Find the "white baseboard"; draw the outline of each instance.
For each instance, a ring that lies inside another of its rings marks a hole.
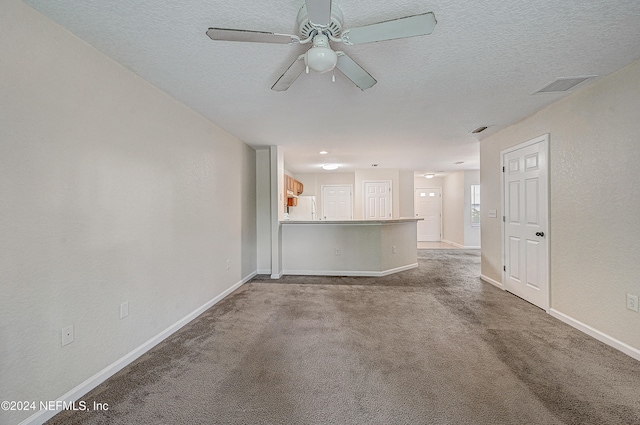
[[[640,350],[614,338],[565,314],[554,309],[550,309],[550,314],[554,317],[579,330],[604,343],[626,354],[635,359],[640,361]]]
[[[110,365],[86,380],[57,399],[62,404],[63,402],[70,403],[77,400],[118,372],[197,317],[212,306],[216,304],[245,283],[256,276],[257,272],[253,272],[183,318]],[[41,425],[62,410],[41,410],[22,421],[19,425]]]
[[[480,276],[481,280],[482,280],[497,287],[501,289],[503,289],[503,287],[502,283],[495,280],[486,276],[481,274]]]
[[[284,272],[279,272],[281,273],[272,273],[270,277],[272,279],[280,279],[284,274]]]
[[[271,269],[258,269],[257,272],[258,275],[271,275]]]
[[[442,239],[441,242],[444,243],[451,245],[458,248],[464,248],[464,246],[462,245],[448,240]]]
[[[467,246],[463,245],[450,241],[442,239],[441,242],[444,243],[448,244],[461,249],[481,249],[481,246]]]
[[[372,277],[381,277],[418,267],[418,263],[415,263],[382,271],[363,271],[351,270],[347,271],[335,270],[284,270],[283,275],[300,275],[323,276],[349,276]]]
[[[409,270],[411,269],[418,268],[419,264],[418,263],[415,263],[411,264],[386,270],[381,272],[380,276],[385,276],[403,271]]]

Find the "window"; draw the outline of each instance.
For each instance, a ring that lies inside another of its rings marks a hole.
[[[480,227],[480,185],[471,185],[471,227]]]

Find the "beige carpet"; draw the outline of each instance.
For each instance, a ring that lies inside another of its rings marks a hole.
[[[547,315],[542,310],[479,280],[479,252],[466,250],[420,250],[419,268],[383,278],[286,277],[278,281],[256,278],[81,399],[110,404],[107,412],[63,412],[51,420],[49,424],[636,424],[640,423],[640,363]]]

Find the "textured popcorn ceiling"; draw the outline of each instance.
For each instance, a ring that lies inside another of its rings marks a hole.
[[[345,169],[368,168],[375,162],[382,168],[399,168],[425,172],[479,169],[479,140],[547,106],[567,94],[531,94],[559,77],[608,74],[640,58],[640,0],[476,0],[472,1],[430,0],[344,0],[340,3],[346,28],[433,10],[438,22],[433,35],[354,46],[333,43],[333,49],[345,51],[376,78],[379,83],[363,93],[337,71],[335,84],[329,74],[303,74],[286,93],[269,90],[288,65],[309,47],[212,41],[204,33],[211,26],[296,34],[295,18],[303,0],[230,1],[226,0],[185,0],[172,2],[151,0],[27,0],[26,2],[117,61],[252,146],[281,145],[285,150],[286,168],[293,172],[314,172],[322,162],[339,162]],[[490,128],[476,137],[469,133],[481,125]],[[582,90],[597,79],[592,79],[572,90]],[[319,150],[329,150],[328,156],[319,156]]]

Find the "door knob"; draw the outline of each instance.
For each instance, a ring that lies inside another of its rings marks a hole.
[[[544,232],[536,232],[535,235],[540,237],[544,237]]]

